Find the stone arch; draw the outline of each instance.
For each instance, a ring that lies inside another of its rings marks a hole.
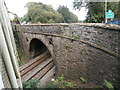
[[[30,41],[29,50],[29,54],[30,58],[33,58],[43,53],[48,50],[49,51],[48,47],[40,40],[36,38],[34,38]]]
[[[48,43],[46,39],[45,41],[45,38],[40,38],[39,36],[39,39],[36,35],[36,37],[32,38],[34,37],[29,38],[28,43],[29,46],[28,49],[26,48],[28,51],[29,49],[29,55],[31,59],[30,60],[27,65],[26,63],[21,70],[21,75],[22,81],[26,81],[25,82],[33,79],[40,80],[40,84],[43,85],[48,82],[51,78],[55,76],[55,69],[56,69],[54,61],[50,51],[50,48],[47,43]]]

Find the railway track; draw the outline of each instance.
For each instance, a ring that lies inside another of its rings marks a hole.
[[[55,67],[52,57],[49,52],[50,51],[46,51],[46,52],[38,56],[33,59],[32,59],[27,63],[20,67],[20,71],[21,77],[23,82],[26,82],[33,79],[38,80],[46,81],[44,80],[49,79],[51,79],[49,78],[53,76],[55,71]]]

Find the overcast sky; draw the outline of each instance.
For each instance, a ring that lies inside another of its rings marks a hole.
[[[25,3],[32,2],[42,2],[43,4],[47,4],[52,5],[55,10],[60,6],[58,5],[63,5],[67,6],[70,10],[71,11],[78,16],[79,20],[84,20],[86,15],[86,10],[85,12],[84,8],[80,10],[82,11],[74,10],[73,7],[73,3],[71,3],[75,0],[5,0],[5,2],[9,11],[15,13],[20,17],[22,17],[25,13],[26,15],[27,9],[26,9],[23,7],[27,4]]]

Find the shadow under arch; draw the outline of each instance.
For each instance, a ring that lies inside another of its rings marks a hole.
[[[36,38],[34,38],[30,41],[29,52],[30,58],[33,58],[40,55],[41,54],[42,54],[47,51],[49,51],[50,54],[50,52],[45,44],[40,40]]]
[[[31,58],[29,62],[24,65],[20,67],[21,78],[23,82],[26,82],[33,79],[38,80],[40,80],[40,85],[46,85],[44,84],[51,80],[51,78],[55,76],[55,69],[56,67],[51,54],[48,47],[40,40],[36,38],[34,38],[30,41],[29,45],[29,49],[30,57]]]

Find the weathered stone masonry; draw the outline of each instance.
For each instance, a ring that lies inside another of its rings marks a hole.
[[[119,54],[120,50],[120,42],[119,38],[120,32],[120,27],[102,24],[52,24],[44,24],[42,25],[26,25],[22,26],[18,25],[14,26],[15,32],[18,36],[18,39],[17,39],[20,43],[27,56],[29,56],[29,47],[30,41],[34,38],[36,38],[42,41],[47,47],[51,53],[54,59],[56,67],[56,76],[58,76],[62,74],[64,74],[67,79],[77,80],[81,77],[83,77],[95,83],[103,85],[104,84],[104,80],[110,81],[116,88],[120,85],[119,80],[120,82],[120,74],[118,71],[120,70],[119,66],[120,62],[119,60],[120,58]]]

